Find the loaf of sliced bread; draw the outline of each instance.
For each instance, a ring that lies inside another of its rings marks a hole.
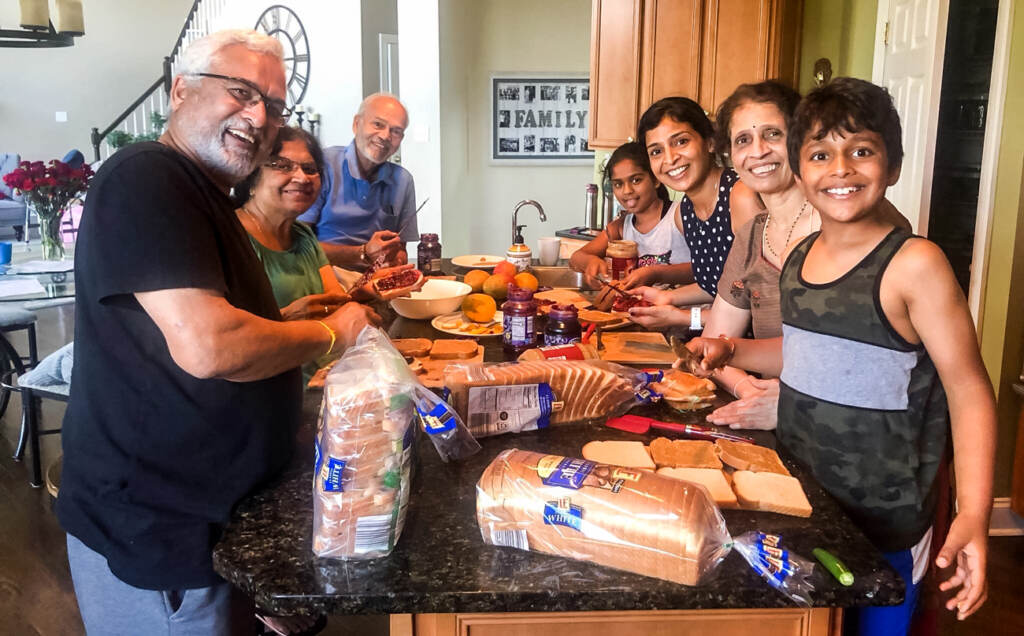
[[[742,509],[766,511],[801,517],[809,517],[813,510],[798,480],[791,476],[768,472],[756,472],[740,470],[733,473],[733,488]]]
[[[721,461],[737,470],[776,473],[789,476],[790,474],[774,450],[753,444],[720,439],[715,442],[716,451]]]
[[[632,468],[644,469],[653,471],[656,467],[643,443],[639,441],[590,441],[582,447],[582,454],[585,459],[595,462]]]
[[[715,446],[711,441],[695,440],[671,440],[664,437],[660,437],[653,440],[650,444],[650,453],[653,460],[659,467],[688,468],[701,468],[722,469],[722,463],[716,454]]]
[[[739,503],[726,475],[721,469],[699,468],[675,468],[665,467],[657,470],[657,474],[685,481],[697,483],[704,486],[718,506],[722,508],[739,508]]]

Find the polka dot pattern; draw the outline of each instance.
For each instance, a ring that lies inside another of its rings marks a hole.
[[[730,168],[723,170],[719,185],[719,195],[715,205],[715,210],[707,221],[700,220],[696,215],[693,204],[687,196],[683,195],[680,212],[686,241],[691,251],[693,272],[697,284],[713,298],[717,292],[718,282],[734,238],[731,225],[731,218],[729,208],[729,198],[732,188],[738,179],[737,173]]]

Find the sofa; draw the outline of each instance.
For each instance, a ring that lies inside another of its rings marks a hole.
[[[21,230],[24,226],[26,215],[26,206],[21,196],[15,195],[12,189],[2,182],[2,176],[17,168],[20,161],[20,156],[16,154],[0,154],[0,205],[0,240],[5,240],[13,238],[20,240]]]

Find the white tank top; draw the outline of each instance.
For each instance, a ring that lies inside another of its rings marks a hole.
[[[691,256],[689,248],[684,237],[675,224],[675,212],[678,202],[675,202],[656,226],[646,233],[639,232],[634,225],[634,214],[628,214],[624,217],[623,230],[623,239],[636,242],[638,250],[638,267],[656,264],[677,264],[691,262]]]

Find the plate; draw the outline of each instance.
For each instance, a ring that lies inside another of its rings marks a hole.
[[[503,332],[483,334],[472,334],[461,331],[456,328],[445,328],[440,325],[460,320],[464,322],[469,322],[461,311],[459,311],[435,317],[431,322],[432,327],[441,332],[455,336],[479,338],[492,337],[500,337]],[[503,319],[503,315],[501,311],[497,311],[494,316],[494,321],[501,325]]]
[[[483,270],[492,269],[499,263],[505,260],[502,256],[475,254],[456,257],[452,259],[452,264],[462,268],[473,269],[481,269]]]

